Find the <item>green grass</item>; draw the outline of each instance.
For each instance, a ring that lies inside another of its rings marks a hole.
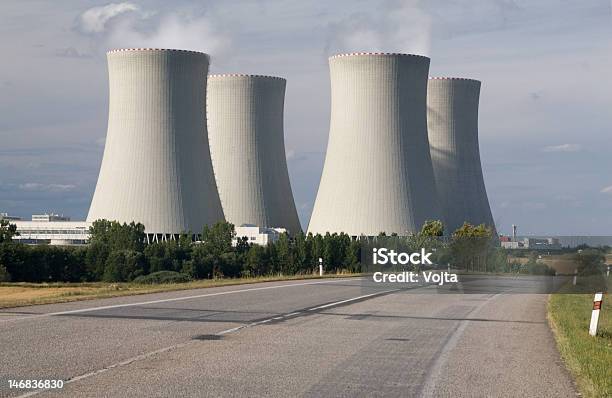
[[[195,280],[190,282],[182,283],[150,284],[93,282],[89,283],[0,283],[0,308],[8,308],[31,305],[58,303],[114,297],[183,290],[257,283],[276,281],[307,279],[320,279],[318,275],[296,275],[290,276],[274,275],[270,276],[245,278],[234,278]],[[332,278],[357,276],[361,274],[328,274],[321,278]]]
[[[612,303],[609,295],[604,295],[604,302],[600,313],[598,333],[595,337],[589,335],[588,332],[593,303],[593,294],[554,294],[549,297],[548,312],[549,321],[554,333],[560,353],[568,368],[575,378],[581,393],[586,397],[612,397]]]

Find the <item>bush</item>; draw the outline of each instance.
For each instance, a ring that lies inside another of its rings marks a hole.
[[[134,279],[132,283],[143,284],[153,284],[176,283],[183,283],[191,281],[191,278],[187,275],[182,273],[171,271],[158,271],[148,275],[140,276]]]
[[[5,267],[1,264],[0,265],[0,282],[9,282],[10,280],[10,275]]]
[[[103,280],[107,282],[119,282],[130,281],[139,276],[145,274],[147,270],[146,268],[143,254],[132,250],[119,250],[111,253],[107,259],[104,271]]]

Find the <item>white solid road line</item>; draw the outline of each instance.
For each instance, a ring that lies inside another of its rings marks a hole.
[[[307,311],[314,311],[330,307],[336,306],[341,304],[350,302],[369,297],[380,295],[384,293],[386,293],[398,291],[402,289],[394,289],[392,290],[384,291],[361,296],[349,299],[336,302],[323,305],[317,307],[311,308]]]
[[[78,376],[72,378],[64,381],[64,385],[69,384],[84,379],[100,374],[104,373],[115,368],[127,365],[137,361],[143,360],[158,354],[174,350],[189,345],[194,341],[187,341],[189,342],[182,343],[167,347],[133,357],[97,370]],[[17,398],[23,398],[33,396],[51,390],[43,388],[31,391],[21,395],[17,396]]]
[[[454,330],[441,349],[439,354],[427,374],[422,390],[421,397],[427,398],[434,397],[435,388],[439,380],[442,370],[443,365],[446,363],[451,352],[454,349],[471,319],[465,319],[460,321],[458,327]],[[466,318],[473,314],[477,314],[481,309],[503,293],[498,293],[484,301],[467,314]]]
[[[290,318],[305,313],[305,311],[297,311],[291,313],[273,317],[258,321],[236,327],[229,329],[217,333],[215,334],[220,336],[240,330],[267,323],[278,320],[282,320]],[[389,290],[360,296],[331,303],[308,309],[307,311],[314,311],[356,301],[366,298],[377,296],[384,294],[401,290],[402,289],[392,289],[394,290]]]
[[[193,344],[197,341],[189,341],[177,344],[139,355],[105,367],[100,369],[77,376],[64,381],[65,385],[104,373],[110,370],[133,363],[137,361],[144,360],[156,355],[184,347],[190,344]],[[248,328],[271,322],[275,320],[287,319],[305,313],[305,311],[298,311],[274,317],[224,330],[214,334],[218,336],[222,336]],[[320,309],[328,308],[343,304],[377,296],[384,294],[401,290],[402,289],[394,289],[392,290],[384,291],[343,300],[308,309],[308,311],[314,311]],[[49,389],[39,389],[17,396],[17,398],[22,398],[29,397],[51,390]],[[288,287],[293,285],[284,285]],[[195,297],[203,297],[201,296],[192,296]]]
[[[46,313],[6,319],[0,319],[0,323],[5,322],[10,322],[47,317],[73,314],[111,309],[154,304],[178,301],[209,297],[248,292],[265,290],[289,287],[312,285],[340,282],[354,280],[359,280],[362,278],[351,278],[349,279],[337,279],[322,281],[308,282],[271,286],[243,289],[221,292],[181,297],[140,302],[94,307],[50,313]],[[161,292],[153,294],[166,293],[171,293],[169,292]]]

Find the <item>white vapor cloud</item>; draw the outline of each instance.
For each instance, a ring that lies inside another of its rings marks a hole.
[[[388,3],[380,8],[377,13],[366,12],[351,14],[346,18],[330,25],[331,34],[327,46],[328,52],[358,52],[363,51],[412,53],[422,55],[429,55],[431,44],[431,18],[429,14],[424,8],[422,0],[407,0],[402,2]]]
[[[603,193],[607,193],[612,194],[612,185],[602,188],[600,192]]]
[[[108,22],[115,17],[122,14],[133,11],[137,11],[139,8],[134,4],[127,2],[121,3],[112,3],[102,6],[90,8],[80,15],[79,20],[79,26],[82,31],[86,33],[98,33],[104,31]]]
[[[130,20],[120,24],[110,33],[108,43],[112,47],[144,47],[175,48],[199,51],[218,54],[226,49],[230,41],[217,34],[207,17],[194,18],[182,17],[174,13],[160,20],[152,31],[141,30]]]
[[[581,150],[581,146],[577,144],[560,144],[562,145],[551,146],[547,146],[542,149],[543,152],[577,152]]]
[[[95,47],[103,47],[104,52],[110,48],[174,48],[206,52],[218,54],[227,52],[231,40],[219,33],[209,17],[193,10],[176,9],[160,13],[158,9],[145,9],[131,3],[126,2],[117,4],[113,3],[104,6],[91,8],[82,13],[79,18],[81,33],[96,33],[91,38]]]

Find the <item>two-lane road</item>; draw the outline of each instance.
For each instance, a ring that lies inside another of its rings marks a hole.
[[[455,396],[538,396],[570,397],[576,395],[572,382],[561,362],[546,320],[546,294],[415,294],[415,290],[393,290],[376,288],[356,278],[328,280],[278,282],[226,287],[11,309],[0,311],[0,396],[170,396]],[[9,389],[7,379],[62,379],[66,381],[63,390],[37,391]]]

